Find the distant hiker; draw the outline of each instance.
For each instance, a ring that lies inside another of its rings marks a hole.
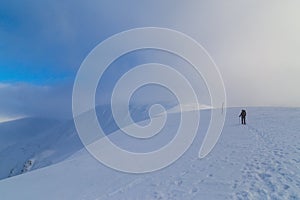
[[[240,115],[238,116],[241,117],[241,122],[242,124],[246,124],[246,110],[242,110]]]

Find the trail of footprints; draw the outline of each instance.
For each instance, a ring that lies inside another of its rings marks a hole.
[[[269,139],[270,135],[266,135],[256,129],[249,127],[250,132],[256,136],[256,146],[249,156],[249,160],[243,167],[241,171],[242,175],[242,179],[235,180],[230,184],[233,192],[230,199],[244,200],[261,199],[259,200],[269,199],[273,200],[280,199],[295,200],[300,199],[300,197],[297,193],[300,187],[300,175],[295,172],[290,166],[295,166],[295,163],[300,163],[300,158],[286,159],[289,153],[299,155],[300,153],[300,148],[291,147],[291,149],[283,149],[288,146],[275,141],[273,137]],[[194,179],[191,183],[191,181],[197,174],[197,166],[195,166],[195,160],[190,159],[192,162],[188,169],[184,170],[179,174],[175,176],[171,176],[167,179],[158,181],[153,180],[151,176],[148,177],[149,185],[149,190],[144,199],[152,199],[161,200],[170,199],[174,200],[179,199],[192,199],[197,198],[201,192],[201,184],[203,184],[204,179]],[[132,188],[132,185],[138,186],[138,182],[134,181],[130,186],[124,189],[123,193]],[[208,174],[206,178],[211,178],[213,174]],[[224,161],[228,161],[230,160],[227,156]],[[209,168],[212,166],[206,166]]]
[[[270,199],[274,200],[279,199],[290,199],[292,200],[300,198],[296,193],[300,186],[300,179],[299,175],[292,170],[287,167],[290,166],[294,166],[284,157],[288,155],[288,150],[279,147],[286,147],[286,145],[278,144],[270,142],[269,138],[265,138],[264,134],[253,128],[249,128],[252,133],[258,134],[260,138],[260,142],[256,143],[257,152],[253,154],[251,159],[246,164],[242,170],[242,182],[236,181],[234,182],[233,189],[238,191],[233,195],[233,199]],[[299,154],[299,150],[298,148],[295,150],[298,156]],[[296,158],[290,162],[298,162],[297,158]]]

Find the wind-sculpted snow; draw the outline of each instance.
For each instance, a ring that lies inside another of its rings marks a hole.
[[[26,118],[22,119],[18,119],[18,120],[0,123],[0,179],[5,178],[23,173],[29,170],[25,169],[27,164],[30,159],[33,159],[34,155],[43,149],[50,142],[46,139],[51,136],[53,126],[57,126],[60,122],[56,120],[33,118]],[[32,166],[29,167],[32,168]]]
[[[198,159],[198,152],[204,136],[210,117],[210,110],[201,111],[200,127],[196,139],[189,150],[178,160],[170,166],[156,172],[143,174],[131,174],[123,173],[110,169],[94,159],[86,150],[82,149],[67,159],[54,165],[0,181],[0,189],[1,199],[9,200],[20,199],[70,199],[74,200],[85,199],[168,199],[291,199],[300,199],[300,142],[299,138],[300,128],[300,109],[292,108],[247,108],[247,125],[240,125],[238,116],[240,108],[230,108],[228,112],[223,132],[219,141],[211,153],[203,159]],[[142,150],[143,145],[139,145],[131,137],[126,137],[118,130],[108,136],[114,142],[125,148]],[[168,133],[176,130],[176,114],[172,113],[170,123],[162,133],[169,137]],[[155,143],[151,146],[147,143],[146,148],[153,149],[161,146],[165,141],[163,137],[161,143]]]
[[[13,121],[0,123],[0,179],[2,179],[13,176],[61,162],[79,150],[83,148],[83,146],[79,138],[74,125],[73,120],[59,120],[36,118],[26,118]],[[99,121],[103,129],[107,135],[111,134],[119,129],[115,122],[109,105],[101,105],[96,108]],[[150,105],[138,105],[132,104],[130,109],[131,111],[131,117],[138,122],[149,118],[148,113]],[[27,164],[30,160],[34,161],[30,167],[30,170],[25,170]],[[167,109],[173,106],[171,103],[162,103]]]

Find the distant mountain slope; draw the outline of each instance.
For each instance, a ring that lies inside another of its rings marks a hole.
[[[0,179],[6,178],[51,165],[60,162],[64,160],[79,150],[83,148],[83,146],[76,131],[73,120],[61,120],[38,118],[25,118],[21,119],[0,123]],[[106,134],[109,134],[119,129],[113,118],[111,110],[109,105],[101,105],[96,108],[98,120]],[[136,121],[141,121],[149,118],[148,113],[149,105],[131,105],[130,108],[132,118]],[[170,105],[165,103],[167,109],[173,106]]]
[[[39,166],[47,166],[44,164],[35,164],[43,161],[38,156],[46,151],[51,148],[50,147],[52,143],[53,145],[62,132],[59,131],[60,127],[66,122],[51,119],[29,118],[25,118],[17,120],[8,122],[0,123],[0,139],[1,143],[0,148],[0,179],[24,173]]]
[[[0,123],[0,151],[9,146],[20,141],[30,140],[33,137],[35,137],[50,129],[54,126],[55,126],[60,122],[57,120],[52,119],[30,118],[21,118],[23,119],[19,119]]]

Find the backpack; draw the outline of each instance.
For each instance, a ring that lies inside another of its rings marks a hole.
[[[244,110],[243,109],[241,115],[244,116],[246,116],[246,111]]]

